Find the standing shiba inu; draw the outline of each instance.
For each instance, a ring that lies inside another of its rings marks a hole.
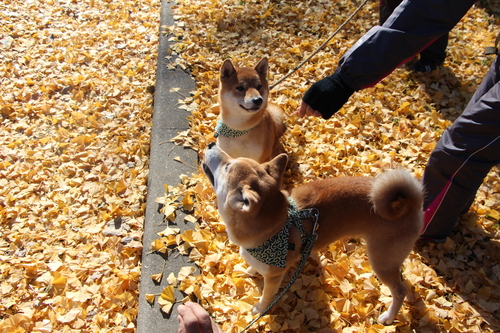
[[[219,212],[226,226],[229,239],[235,244],[240,246],[240,252],[253,269],[264,277],[264,286],[261,300],[254,306],[253,313],[262,312],[273,300],[279,288],[284,274],[300,257],[305,244],[301,239],[312,234],[317,237],[312,251],[319,250],[342,238],[359,236],[365,239],[370,263],[378,278],[389,287],[394,300],[388,310],[379,316],[378,321],[384,324],[392,324],[408,292],[401,278],[401,265],[413,248],[423,226],[422,215],[423,189],[421,184],[407,172],[402,170],[389,171],[376,178],[364,177],[339,177],[311,182],[293,189],[290,196],[280,188],[288,159],[286,154],[281,154],[268,162],[260,164],[249,158],[232,158],[213,143],[206,150],[203,168],[216,193]],[[312,209],[318,212],[318,218],[305,218],[301,215],[291,217],[292,213]],[[276,258],[278,253],[283,253],[285,258]],[[314,230],[313,225],[319,229]]]
[[[279,140],[285,130],[283,119],[284,115],[282,109],[275,105],[268,103],[269,88],[267,80],[268,62],[267,58],[263,58],[254,68],[247,67],[239,68],[234,66],[230,60],[225,60],[221,68],[219,94],[220,118],[216,128],[217,144],[227,153],[234,158],[241,157],[251,158],[261,163],[271,159],[284,151],[283,147]]]

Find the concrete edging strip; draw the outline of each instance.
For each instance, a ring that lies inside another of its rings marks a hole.
[[[179,183],[181,174],[190,174],[196,171],[187,165],[197,166],[197,153],[190,149],[185,149],[169,141],[179,133],[188,128],[187,111],[178,108],[179,94],[169,91],[173,88],[179,88],[186,93],[195,89],[195,82],[189,74],[180,70],[167,70],[165,57],[169,54],[170,43],[167,36],[162,35],[161,26],[174,24],[173,15],[171,9],[173,3],[166,0],[162,0],[160,20],[157,70],[151,140],[147,201],[145,216],[139,302],[137,321],[137,333],[160,333],[177,332],[178,325],[176,307],[172,311],[170,315],[164,314],[160,309],[156,298],[155,302],[152,306],[145,298],[145,294],[159,294],[168,284],[166,279],[170,272],[178,273],[181,267],[194,264],[188,262],[188,258],[175,253],[168,257],[166,265],[164,257],[150,251],[150,243],[159,237],[156,233],[165,229],[166,223],[162,223],[164,216],[159,211],[159,204],[155,202],[156,198],[165,195],[164,183],[175,187]],[[181,228],[181,232],[191,227],[184,223],[182,214],[177,214],[177,228]],[[151,276],[162,272],[163,276],[161,283],[157,283],[152,280]],[[183,295],[176,289],[176,300],[182,299]],[[188,165],[173,161],[176,156]]]

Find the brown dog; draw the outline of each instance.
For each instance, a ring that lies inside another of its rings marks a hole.
[[[403,262],[408,256],[420,234],[422,227],[422,213],[423,191],[421,184],[406,171],[394,170],[385,173],[376,178],[362,177],[339,177],[307,183],[294,189],[291,194],[299,210],[314,208],[319,211],[317,238],[313,250],[320,250],[335,241],[346,237],[361,236],[366,240],[368,256],[372,267],[380,280],[389,287],[393,298],[392,306],[378,318],[380,323],[389,324],[393,322],[407,294],[407,290],[401,279],[400,269]],[[229,239],[240,247],[240,252],[250,265],[264,277],[264,286],[261,300],[254,307],[253,312],[258,313],[266,309],[276,295],[284,274],[301,256],[301,239],[296,225],[290,225],[288,243],[295,244],[295,249],[285,251],[286,264],[283,268],[268,264],[257,259],[249,252],[268,242],[273,236],[281,234],[286,224],[290,202],[286,192],[281,190],[282,180],[288,159],[286,154],[280,154],[271,161],[261,164],[246,158],[233,159],[216,145],[212,143],[206,151],[203,168],[216,193],[219,212],[226,226]],[[311,219],[303,219],[303,224],[306,234],[310,234],[313,228]]]
[[[247,67],[239,68],[234,66],[230,60],[225,60],[221,68],[219,92],[220,118],[216,128],[217,144],[227,153],[234,158],[241,157],[251,158],[261,163],[271,159],[284,151],[283,147],[279,140],[285,130],[283,119],[284,115],[282,109],[275,105],[268,103],[269,88],[267,80],[268,62],[267,58],[263,58],[254,68]]]

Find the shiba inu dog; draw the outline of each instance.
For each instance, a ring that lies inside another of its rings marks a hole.
[[[307,235],[313,234],[317,238],[312,251],[323,249],[335,240],[358,236],[365,238],[369,261],[378,278],[389,287],[393,300],[388,310],[380,315],[378,322],[391,325],[397,315],[406,296],[411,297],[402,281],[400,267],[413,248],[423,226],[422,216],[423,186],[405,170],[391,170],[375,178],[365,177],[341,177],[315,181],[293,188],[290,196],[281,188],[288,157],[282,153],[270,161],[261,164],[249,158],[232,158],[213,142],[206,150],[203,168],[216,193],[219,212],[226,226],[229,240],[240,247],[240,252],[254,271],[258,272],[265,278],[261,300],[254,306],[253,313],[260,313],[272,302],[279,288],[284,274],[301,257],[303,233]],[[290,212],[314,209],[319,213],[317,219],[299,217],[299,222],[293,217],[293,223],[287,223],[291,220]],[[284,253],[284,258],[276,258],[275,253]],[[284,242],[283,245],[269,244],[274,242]]]
[[[261,163],[269,160],[285,150],[279,140],[285,131],[284,120],[284,114],[281,108],[268,102],[269,89],[267,80],[268,62],[267,58],[263,58],[254,68],[248,67],[237,68],[230,60],[225,60],[221,67],[219,92],[220,118],[216,128],[217,144],[227,153],[234,158],[241,157],[251,158]]]

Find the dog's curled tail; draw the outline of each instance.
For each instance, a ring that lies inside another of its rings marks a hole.
[[[404,170],[392,170],[382,174],[375,179],[370,194],[370,199],[376,212],[383,217],[390,220],[394,220],[399,218],[413,210],[422,212],[423,198],[423,185],[408,172]]]

